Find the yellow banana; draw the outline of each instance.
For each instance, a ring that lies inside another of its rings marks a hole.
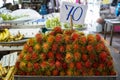
[[[7,40],[7,42],[14,41],[15,36],[14,38],[14,36],[10,34]]]
[[[0,70],[0,77],[2,77],[2,74]]]
[[[2,77],[6,75],[7,74],[7,70],[4,66],[3,68],[1,62],[0,65],[0,77]]]
[[[12,39],[15,37],[12,35],[10,35],[9,38]]]
[[[3,41],[4,39],[4,32],[0,33],[0,41]]]
[[[3,41],[7,41],[5,40],[9,37],[10,33],[8,29],[4,29],[2,33],[1,34],[1,38],[0,36],[1,39],[0,40]]]
[[[24,36],[24,34],[21,34],[19,31],[17,35],[16,34],[14,40],[17,41],[17,40],[21,40]]]
[[[3,72],[4,70],[5,74],[7,74],[7,70],[4,66],[3,68]]]
[[[7,74],[3,80],[8,80],[13,76],[15,68],[13,65],[9,70]]]
[[[4,37],[5,39],[9,37],[10,35],[10,33],[8,29],[4,29],[5,34]]]
[[[5,39],[4,40],[5,42],[8,41],[10,34],[10,33],[8,29],[4,29],[5,31],[5,37],[4,35]]]
[[[22,34],[21,34],[15,38],[15,41],[20,40],[25,36]]]
[[[3,35],[4,29],[0,30],[0,43],[3,39]]]
[[[2,33],[2,32],[0,32],[0,43],[2,40],[2,36],[3,38]]]
[[[0,70],[2,75],[4,75],[5,74],[1,65]]]
[[[19,32],[18,33],[18,34],[14,36],[10,34],[9,30],[7,29],[5,29],[1,31],[0,34],[0,42],[7,42],[20,40],[25,36]]]
[[[2,65],[0,63],[0,77],[2,77]]]

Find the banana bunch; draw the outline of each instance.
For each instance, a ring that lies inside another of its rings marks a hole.
[[[16,70],[15,71],[15,66],[11,66],[9,70],[8,71],[8,72],[4,78],[1,79],[3,80],[14,80],[14,74]]]
[[[14,39],[15,41],[20,40],[25,36],[19,32],[18,33],[18,34],[14,36]]]
[[[4,30],[0,30],[0,42],[7,42],[16,41],[20,40],[24,38],[24,35],[19,32],[15,35],[11,35],[8,29],[2,29]]]
[[[0,42],[6,41],[10,35],[10,33],[8,29],[3,29],[1,30],[0,31]]]
[[[7,74],[7,70],[4,66],[3,68],[1,62],[0,64],[0,77],[3,77]]]
[[[2,64],[0,62],[0,76],[2,79],[3,80],[14,80],[14,75],[15,71],[16,71],[14,66],[9,67],[9,69],[5,68],[7,67],[2,67]]]

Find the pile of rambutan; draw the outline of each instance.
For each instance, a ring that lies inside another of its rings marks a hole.
[[[47,34],[38,33],[35,37],[30,39],[25,43],[23,48],[18,57],[18,61],[16,63],[16,67],[17,71],[16,74],[19,75],[31,75],[50,76],[99,76],[116,75],[116,73],[114,69],[113,60],[110,54],[108,47],[107,47],[99,34],[90,34],[86,35],[82,32],[77,31],[73,30],[63,30],[59,27],[55,27],[52,31]]]

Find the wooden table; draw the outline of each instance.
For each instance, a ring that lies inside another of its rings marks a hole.
[[[104,34],[104,39],[106,39],[106,34],[108,25],[109,23],[111,27],[111,31],[110,29],[111,32],[110,41],[110,46],[112,46],[113,34],[114,30],[114,26],[119,25],[120,25],[120,20],[118,19],[105,19]]]

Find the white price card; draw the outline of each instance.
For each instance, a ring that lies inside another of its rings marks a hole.
[[[10,57],[10,55],[4,55],[2,59],[2,66],[4,67],[9,65]]]
[[[18,52],[13,52],[15,53],[11,53],[10,56],[10,65],[8,66],[14,66],[17,60],[17,56],[18,58],[17,53]]]
[[[13,52],[15,53],[11,53],[7,55],[4,55],[1,61],[2,61],[2,65],[3,67],[8,66],[14,66],[17,60],[17,52]]]
[[[60,10],[60,20],[61,22],[65,22],[70,23],[70,16],[72,16],[73,25],[74,24],[84,24],[84,22],[87,10],[87,5],[86,5],[75,3],[63,2],[61,7]]]

